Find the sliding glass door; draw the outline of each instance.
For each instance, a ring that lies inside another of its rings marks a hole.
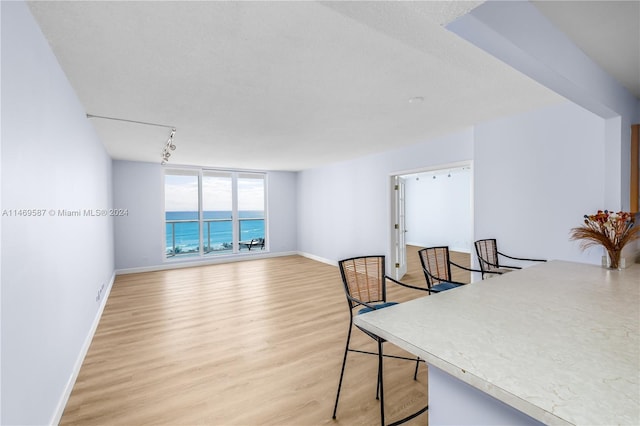
[[[243,252],[259,252],[266,249],[266,175],[262,173],[187,169],[189,170],[166,169],[165,174],[165,252],[167,258],[190,256],[209,256],[235,254]]]

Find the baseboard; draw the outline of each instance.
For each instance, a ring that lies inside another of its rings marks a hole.
[[[453,247],[449,247],[450,251],[453,251],[467,254],[471,255],[471,250],[467,247],[455,247],[451,246]]]
[[[115,279],[116,273],[114,271],[110,280],[109,284],[106,288],[99,307],[91,327],[86,337],[66,386],[57,406],[50,424],[55,425],[59,424],[65,408],[74,386],[87,353],[99,323]]]
[[[334,266],[338,267],[338,262],[333,260],[328,259],[317,256],[307,253],[302,252],[298,252],[297,254],[304,257],[317,261]]]
[[[450,251],[454,251],[469,254],[471,254],[471,248],[467,247],[448,246]],[[410,242],[406,242],[406,246],[407,245],[418,247],[429,247],[432,245],[425,245],[422,243]],[[441,245],[445,245],[447,244],[443,244]]]
[[[119,269],[115,271],[115,275],[122,275],[146,272],[153,272],[165,270],[178,269],[226,263],[245,261],[258,259],[280,257],[300,254],[297,252],[279,252],[275,253],[263,252],[264,253],[245,255],[240,255],[215,258],[211,258],[203,260],[176,262],[168,262],[164,264],[142,267]]]

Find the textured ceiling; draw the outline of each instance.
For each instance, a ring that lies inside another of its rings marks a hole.
[[[151,2],[57,2],[28,2],[31,9],[88,114],[92,114],[176,126],[176,149],[169,163],[215,167],[273,170],[299,170],[424,141],[499,116],[520,112],[561,101],[560,97],[444,29],[444,25],[482,2]],[[117,121],[90,119],[114,159],[159,162],[169,129]],[[413,97],[423,97],[423,102],[408,102]]]

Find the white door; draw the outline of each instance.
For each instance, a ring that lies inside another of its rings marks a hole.
[[[405,179],[399,176],[395,176],[394,193],[394,229],[395,263],[394,267],[395,271],[395,278],[399,280],[407,273],[406,249],[406,243],[405,238],[406,234],[405,213]]]

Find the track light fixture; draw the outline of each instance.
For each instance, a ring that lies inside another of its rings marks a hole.
[[[175,128],[172,128],[168,139],[162,152],[162,159],[161,164],[163,165],[167,163],[171,155],[171,151],[175,151],[176,147],[173,140],[176,130]]]
[[[162,152],[162,159],[161,164],[163,165],[167,163],[172,151],[176,149],[174,142],[174,138],[176,131],[175,126],[166,125],[147,122],[111,117],[94,115],[90,114],[86,114],[86,118],[94,118],[127,122],[137,124],[169,128],[171,129],[169,137]]]

